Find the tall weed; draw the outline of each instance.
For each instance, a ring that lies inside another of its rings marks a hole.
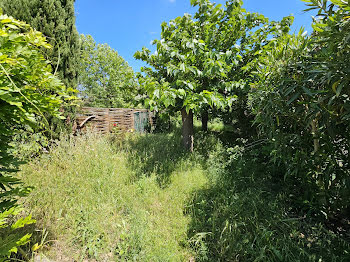
[[[134,136],[126,139],[122,147],[117,143],[112,143],[110,138],[91,134],[63,139],[46,154],[24,166],[21,176],[27,184],[35,188],[24,204],[38,221],[38,229],[50,231],[47,241],[51,245],[46,245],[38,251],[61,261],[80,260],[84,259],[102,261],[187,261],[193,256],[187,241],[187,231],[190,217],[185,215],[183,211],[185,205],[191,197],[193,192],[205,186],[207,181],[202,167],[185,158],[182,150],[176,151],[172,136],[162,135]],[[169,145],[168,150],[164,145]],[[163,181],[167,181],[165,187]]]
[[[221,161],[221,168],[216,168],[216,174],[210,187],[197,191],[195,197],[189,204],[187,212],[191,214],[192,219],[188,234],[191,245],[197,254],[196,261],[348,261],[350,257],[350,249],[349,234],[345,232],[335,232],[320,222],[309,218],[304,214],[298,212],[290,198],[290,188],[274,176],[277,170],[261,161],[261,150],[246,151],[242,146],[220,151],[222,156],[209,159],[210,166],[219,167]]]

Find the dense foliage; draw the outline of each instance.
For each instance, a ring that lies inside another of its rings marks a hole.
[[[123,58],[107,44],[97,44],[91,36],[81,36],[79,48],[74,22],[74,1],[53,0],[35,1],[3,0],[1,5],[46,33],[54,47],[47,43],[45,36],[24,23],[0,13],[0,261],[4,261],[29,241],[31,234],[23,233],[22,228],[36,221],[23,213],[17,201],[31,190],[13,175],[19,170],[11,142],[35,131],[32,141],[41,141],[40,133],[49,130],[48,115],[62,119],[63,103],[76,98],[52,72],[56,72],[68,86],[78,86],[85,105],[96,107],[131,107],[145,99],[145,106],[164,115],[176,115],[180,110],[182,118],[170,134],[155,134],[139,135],[117,132],[107,136],[86,134],[68,138],[51,145],[49,154],[40,157],[23,166],[21,174],[27,185],[36,187],[34,194],[25,200],[25,207],[33,211],[41,226],[50,231],[43,238],[54,238],[57,245],[51,248],[56,257],[79,260],[195,261],[350,261],[350,174],[349,170],[350,130],[350,0],[305,0],[309,10],[317,10],[318,14],[311,26],[314,30],[310,36],[301,29],[297,34],[289,34],[293,18],[289,16],[276,23],[260,14],[247,12],[241,0],[228,0],[224,7],[206,0],[191,0],[191,5],[198,8],[194,16],[186,14],[161,25],[161,38],[152,42],[157,46],[154,53],[145,47],[134,56],[148,64],[138,75],[139,88],[131,68]],[[222,126],[219,133],[200,132],[194,135],[195,116],[201,116],[203,131],[208,129],[208,112],[224,122],[237,123],[235,127]],[[26,154],[25,147],[16,147],[17,153]],[[43,53],[53,58],[53,69]],[[179,143],[181,139],[179,124],[186,150]]]
[[[196,133],[196,149],[190,154],[181,147],[181,130],[169,133],[141,135],[134,134],[112,137],[89,134],[59,141],[50,151],[50,157],[44,156],[24,165],[21,175],[26,183],[35,187],[32,194],[26,199],[26,206],[30,209],[40,225],[51,233],[45,238],[45,243],[55,243],[48,249],[44,248],[39,251],[54,261],[88,260],[105,261],[140,261],[144,262],[165,261],[276,261],[291,262],[348,261],[350,245],[345,236],[329,229],[318,221],[292,211],[294,204],[290,199],[284,182],[276,179],[273,171],[274,167],[265,161],[260,147],[248,151],[241,147],[228,148],[222,144],[216,135],[205,133]]]
[[[293,192],[292,197],[306,207],[311,213],[322,214],[327,218],[348,214],[350,185],[349,166],[349,89],[349,37],[350,25],[348,1],[308,0],[308,10],[315,9],[320,10],[312,26],[315,31],[308,37],[301,29],[298,34],[290,35],[289,30],[292,21],[291,17],[284,18],[280,23],[270,22],[262,15],[246,12],[242,7],[242,1],[227,1],[225,8],[207,1],[191,1],[191,5],[198,6],[198,10],[194,16],[187,14],[162,25],[161,40],[155,40],[156,50],[153,54],[146,48],[136,53],[135,57],[147,62],[151,67],[142,68],[143,74],[139,76],[140,84],[145,88],[148,98],[146,105],[155,110],[165,109],[169,112],[182,111],[184,146],[193,149],[193,114],[205,111],[211,106],[217,111],[221,109],[221,115],[232,115],[240,124],[241,134],[251,134],[245,138],[253,141],[258,137],[251,132],[254,118],[259,128],[258,145],[262,142],[269,147],[267,159],[280,170],[275,174],[281,179],[288,180]]]
[[[171,111],[181,111],[183,120],[183,132],[185,146],[191,149],[193,145],[193,114],[207,111],[209,107],[228,111],[229,107],[236,105],[241,115],[241,122],[248,121],[244,114],[244,108],[251,78],[250,74],[258,66],[257,59],[263,47],[269,43],[270,39],[288,33],[292,19],[288,17],[280,23],[270,22],[261,14],[247,12],[242,6],[243,1],[227,1],[225,8],[207,1],[191,1],[192,6],[198,6],[198,10],[194,16],[186,14],[162,25],[161,39],[153,42],[156,46],[157,51],[153,54],[146,48],[135,53],[135,57],[148,63],[151,67],[142,68],[143,75],[139,77],[142,87],[144,87],[149,98],[145,104],[156,111],[166,108]]]
[[[114,50],[108,44],[96,44],[91,35],[81,35],[81,68],[79,78],[79,87],[81,95],[85,105],[95,107],[104,107],[127,108],[137,104],[138,86],[132,69],[124,59]]]
[[[291,198],[288,183],[276,177],[276,167],[264,159],[264,152],[267,148],[259,146],[236,146],[232,148],[222,147],[220,143],[214,143],[211,147],[209,141],[214,139],[207,135],[201,139],[203,148],[204,158],[211,181],[208,187],[195,192],[194,196],[186,210],[192,219],[188,232],[188,236],[191,244],[196,253],[196,261],[284,261],[307,261],[311,262],[322,261],[347,261],[349,257],[350,246],[349,237],[344,226],[340,231],[336,231],[317,220],[295,209],[295,203]]]
[[[10,15],[19,20],[24,21],[31,25],[32,27],[46,35],[48,43],[54,48],[48,49],[43,49],[47,59],[51,61],[52,65],[52,69],[66,86],[76,88],[78,75],[80,51],[79,42],[79,36],[75,26],[74,0],[0,0],[0,6],[6,14]]]
[[[10,15],[19,20],[24,21],[30,25],[35,29],[43,33],[52,48],[48,49],[42,49],[43,54],[47,60],[51,61],[52,69],[52,73],[60,79],[67,87],[76,88],[80,62],[80,46],[79,35],[75,25],[74,0],[2,0],[0,3],[0,8],[3,8],[5,14]],[[60,134],[70,131],[72,125],[75,118],[75,107],[64,106],[62,109],[67,120],[62,121],[49,114],[44,114],[51,126],[54,138],[59,138]],[[23,142],[29,133],[24,132],[17,140]],[[34,142],[32,146],[35,146]]]
[[[319,10],[319,17],[313,24],[314,32],[308,39],[300,34],[296,36],[290,36],[280,43],[276,43],[273,49],[267,50],[261,60],[264,66],[260,68],[257,92],[252,94],[252,104],[256,111],[256,120],[260,125],[261,135],[267,137],[271,146],[271,163],[279,165],[282,176],[298,188],[295,198],[314,212],[332,218],[338,214],[349,214],[350,181],[349,164],[349,133],[350,99],[349,86],[350,82],[349,67],[350,43],[349,39],[350,27],[350,6],[343,1],[307,1],[310,8],[315,8]]]
[[[34,223],[30,216],[16,220],[12,217],[21,211],[16,203],[18,198],[26,195],[28,191],[14,175],[17,170],[17,163],[10,151],[10,144],[14,135],[21,131],[25,126],[34,127],[48,125],[43,113],[48,113],[53,116],[60,117],[60,108],[63,100],[75,99],[67,95],[68,91],[62,83],[51,72],[52,68],[42,54],[40,50],[52,48],[41,33],[34,30],[28,25],[5,15],[0,14],[0,241],[0,261],[14,252],[16,253],[18,247],[29,241],[30,234],[23,235],[17,230],[27,224]]]

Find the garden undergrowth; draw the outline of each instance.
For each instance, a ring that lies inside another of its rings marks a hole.
[[[57,261],[87,260],[98,261],[187,261],[193,256],[187,240],[187,232],[191,217],[184,215],[183,208],[190,198],[192,192],[206,186],[207,179],[201,166],[186,158],[181,158],[185,154],[179,146],[177,154],[172,147],[165,147],[156,143],[154,136],[144,136],[127,139],[123,147],[109,138],[90,134],[85,136],[61,140],[50,152],[24,166],[21,175],[26,184],[35,188],[24,204],[37,220],[37,228],[49,232],[39,252]],[[173,137],[165,135],[156,135],[164,143],[172,143]],[[162,181],[167,181],[166,186]]]
[[[176,131],[166,134],[128,135],[122,138],[118,136],[100,136],[91,134],[63,139],[47,153],[22,167],[21,178],[30,186],[34,188],[30,196],[25,199],[24,206],[37,220],[36,228],[39,232],[30,244],[40,243],[36,252],[58,261],[252,261],[348,261],[350,255],[349,232],[338,233],[328,228],[321,221],[311,218],[298,209],[290,196],[293,189],[278,178],[278,171],[264,161],[261,145],[256,149],[244,150],[244,142],[238,140],[230,146],[221,142],[216,135],[200,133],[196,135],[195,153],[189,154],[182,149],[179,135]]]
[[[208,188],[198,190],[187,210],[192,218],[188,235],[192,247],[196,252],[196,261],[281,261],[311,261],[315,262],[328,261],[350,261],[350,232],[343,228],[340,233],[324,225],[324,221],[314,218],[301,210],[293,201],[291,186],[276,178],[279,173],[262,161],[261,149],[248,152],[238,146],[228,151],[232,151],[224,157],[225,161],[218,161],[222,156],[213,154],[208,160],[208,176],[216,178]]]

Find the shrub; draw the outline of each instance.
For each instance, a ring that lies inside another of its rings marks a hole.
[[[349,215],[350,178],[349,167],[349,143],[350,95],[348,87],[350,83],[348,58],[350,54],[350,48],[348,35],[350,30],[349,7],[341,1],[308,1],[310,8],[319,10],[320,19],[313,23],[314,32],[310,38],[303,35],[289,36],[282,41],[274,43],[273,48],[267,47],[261,61],[265,66],[260,68],[260,80],[251,96],[256,115],[256,121],[260,126],[261,134],[269,139],[272,150],[270,154],[271,164],[278,166],[285,171],[280,179],[285,179],[299,188],[295,199],[311,213],[321,215],[327,218],[334,218],[339,215],[344,216]]]
[[[10,146],[13,136],[17,134],[27,126],[41,128],[47,123],[44,112],[56,117],[60,117],[59,109],[64,99],[70,100],[75,98],[67,95],[68,91],[55,76],[51,74],[51,67],[41,53],[42,48],[50,48],[42,34],[34,30],[28,25],[5,15],[0,11],[0,236],[1,240],[0,251],[0,260],[4,259],[17,251],[18,247],[29,241],[30,234],[22,234],[19,229],[35,221],[30,216],[17,220],[13,219],[21,210],[17,203],[18,198],[26,195],[30,191],[14,175],[19,164],[11,153]]]

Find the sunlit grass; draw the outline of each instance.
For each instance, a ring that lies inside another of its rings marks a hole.
[[[24,166],[21,175],[26,183],[34,187],[32,194],[25,200],[25,207],[31,211],[38,221],[37,227],[48,230],[50,234],[46,240],[54,240],[48,250],[40,250],[55,259],[71,258],[78,259],[94,258],[99,261],[122,260],[153,261],[186,261],[192,256],[187,240],[187,233],[190,217],[183,214],[184,206],[190,198],[193,191],[202,188],[206,183],[206,178],[202,169],[199,165],[186,164],[187,160],[179,160],[174,165],[174,169],[168,173],[168,183],[165,187],[160,185],[157,170],[152,171],[150,166],[146,174],[138,173],[141,169],[131,168],[136,165],[143,166],[142,158],[137,158],[137,152],[126,152],[115,148],[108,138],[92,135],[64,140],[48,154]],[[158,161],[165,162],[167,155],[162,155]],[[152,151],[151,147],[143,149]]]
[[[59,261],[266,261],[349,261],[350,247],[347,233],[335,233],[319,221],[313,219],[298,210],[290,198],[291,189],[275,176],[280,174],[269,163],[264,161],[260,149],[245,152],[239,145],[232,148],[218,140],[216,135],[200,132],[195,136],[195,152],[191,155],[182,149],[179,131],[173,133],[103,137],[91,134],[62,140],[49,153],[23,166],[22,179],[34,188],[29,197],[25,199],[25,207],[38,221],[35,229],[48,231],[48,237],[38,234],[33,238],[44,246],[35,251]]]

